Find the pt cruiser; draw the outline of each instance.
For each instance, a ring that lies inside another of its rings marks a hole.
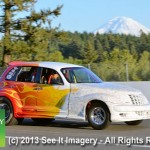
[[[89,125],[96,129],[103,129],[107,127],[111,122],[124,122],[129,125],[136,125],[141,124],[142,120],[150,118],[150,106],[149,102],[145,96],[139,91],[135,89],[131,88],[104,82],[90,70],[84,67],[76,65],[64,63],[54,62],[28,62],[16,61],[10,63],[7,69],[5,70],[0,79],[0,109],[5,109],[5,119],[6,125],[11,125],[20,123],[24,118],[32,118],[33,121],[40,122],[50,122],[56,119],[64,119],[80,121],[88,121]]]

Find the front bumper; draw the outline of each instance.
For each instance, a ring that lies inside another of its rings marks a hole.
[[[150,105],[140,105],[142,106],[136,105],[124,106],[120,105],[116,105],[112,107],[113,111],[111,113],[111,121],[114,122],[119,122],[130,121],[139,120],[150,119]]]

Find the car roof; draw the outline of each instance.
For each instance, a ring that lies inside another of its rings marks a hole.
[[[84,67],[82,66],[76,65],[67,63],[57,62],[40,61],[42,62],[35,61],[33,62],[20,61],[12,61],[14,62],[10,62],[9,65],[14,66],[32,66],[43,67],[55,69],[67,68],[72,67]]]

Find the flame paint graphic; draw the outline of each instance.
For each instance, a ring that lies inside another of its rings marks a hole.
[[[66,99],[66,96],[69,94],[70,90],[71,89],[62,89],[62,87],[61,85],[55,86],[50,85],[33,83],[17,82],[12,81],[4,84],[6,86],[1,90],[1,94],[8,96],[15,107],[16,112],[13,114],[15,114],[20,117],[41,117],[42,115],[42,118],[50,117],[54,117],[60,113],[61,108],[63,105]]]

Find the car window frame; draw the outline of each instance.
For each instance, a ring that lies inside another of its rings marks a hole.
[[[21,73],[21,69],[22,67],[26,67],[37,68],[36,70],[38,70],[38,66],[23,66],[17,65],[19,66],[12,66],[6,74],[4,78],[6,81],[18,82],[31,83],[36,83],[37,73],[35,76],[35,81],[34,82],[30,81],[26,80],[28,81],[21,81],[17,80],[18,77]],[[19,71],[18,72],[15,76],[15,80],[11,80],[7,79],[8,74],[10,74],[11,70],[12,70],[16,67],[19,67]],[[31,70],[30,69],[30,71],[31,71]]]
[[[75,68],[82,68],[86,69],[88,68],[80,67],[68,67],[66,68],[61,68],[61,71],[66,80],[71,84],[75,84],[86,83],[90,83],[88,84],[93,83],[102,83],[103,82],[101,78],[99,78],[95,73],[91,71],[91,73],[93,73],[89,75],[91,76],[92,74],[97,78],[99,79],[99,82],[72,82],[72,76],[70,76],[70,80],[67,78],[66,77],[64,73],[63,72],[64,69],[70,70],[71,74],[73,75],[74,74],[76,80],[76,76],[73,71],[73,70],[70,69]],[[74,79],[73,78],[73,80],[74,80]]]

